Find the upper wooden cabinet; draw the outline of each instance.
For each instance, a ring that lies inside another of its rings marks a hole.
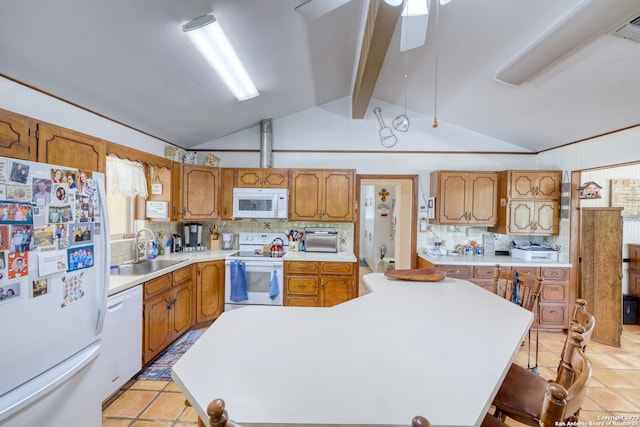
[[[35,161],[37,152],[35,133],[36,127],[35,121],[28,117],[0,109],[0,156],[10,157],[25,160]]]
[[[172,219],[177,220],[207,220],[219,218],[219,199],[220,169],[206,166],[188,164],[174,163],[172,185],[182,190],[178,192],[174,192],[172,214]]]
[[[37,161],[43,163],[48,163],[77,169],[101,172],[105,172],[106,146],[106,141],[84,134],[47,123],[38,123],[38,146]]]
[[[507,171],[509,190],[509,194],[512,200],[521,199],[549,199],[554,200],[560,198],[562,179],[561,171]]]
[[[431,173],[430,180],[431,197],[436,197],[436,210],[435,217],[432,222],[438,224],[465,225],[495,225],[497,217],[496,207],[498,190],[498,176],[496,172],[435,171]]]
[[[265,168],[241,168],[236,171],[235,187],[240,188],[288,188],[289,181],[288,172],[289,174],[289,169]]]
[[[236,169],[230,168],[224,168],[220,170],[220,179],[219,198],[220,202],[219,213],[219,218],[224,220],[233,219],[233,190],[235,183],[235,177]]]
[[[289,220],[296,221],[352,222],[354,216],[355,170],[290,169],[290,211]]]
[[[537,171],[520,171],[503,171],[498,173],[499,185],[498,219],[495,226],[487,230],[503,234],[528,235],[559,235],[559,207],[562,178],[562,172],[553,170]]]

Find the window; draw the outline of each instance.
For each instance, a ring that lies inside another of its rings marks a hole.
[[[109,225],[111,237],[113,239],[120,239],[125,235],[133,233],[134,205],[135,198],[124,196],[120,194],[107,194],[107,203],[109,218]]]
[[[133,233],[134,227],[133,225],[134,215],[135,195],[139,195],[145,198],[147,197],[147,183],[144,170],[142,163],[118,158],[118,157],[112,154],[107,156],[106,169],[107,193],[107,204],[109,215],[110,234],[113,239],[118,239],[123,237],[124,235]]]

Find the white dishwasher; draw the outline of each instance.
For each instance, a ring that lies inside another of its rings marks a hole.
[[[99,385],[103,402],[117,391],[142,368],[142,284],[124,291],[113,295],[108,298],[107,309],[103,329],[103,344],[101,353],[97,360],[98,365]]]

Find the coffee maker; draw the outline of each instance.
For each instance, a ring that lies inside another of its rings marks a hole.
[[[202,224],[196,223],[189,223],[184,225],[184,246],[186,251],[190,251],[199,250],[202,246],[201,247],[202,229]]]

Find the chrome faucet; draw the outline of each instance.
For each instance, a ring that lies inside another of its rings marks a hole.
[[[152,236],[152,242],[155,242],[157,246],[157,240],[154,232],[151,230],[147,228],[142,228],[136,232],[135,237],[134,245],[136,246],[134,247],[135,253],[135,258],[134,262],[136,263],[140,261],[140,255],[144,256],[144,252],[140,252],[139,241],[139,237],[141,233],[142,232],[146,231],[148,233]],[[147,249],[147,254],[148,252],[148,247]]]

